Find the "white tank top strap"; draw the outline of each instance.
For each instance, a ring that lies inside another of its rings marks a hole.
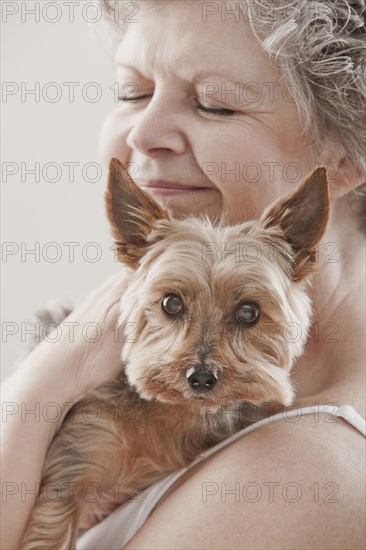
[[[363,435],[366,437],[366,420],[351,406],[347,405],[343,405],[337,409],[336,416],[342,417],[345,420],[350,424]]]
[[[353,407],[346,405],[339,407],[333,404],[318,405],[281,412],[258,421],[231,436],[222,442],[202,453],[190,466],[167,476],[155,483],[131,500],[117,508],[104,520],[84,533],[77,541],[76,550],[103,550],[107,548],[111,550],[121,550],[132,538],[144,523],[159,501],[173,484],[189,470],[197,464],[244,435],[263,426],[279,420],[284,420],[296,422],[304,415],[316,415],[320,413],[325,413],[331,416],[342,418],[366,437],[366,421]]]
[[[197,461],[207,457],[246,434],[268,424],[280,420],[295,422],[300,419],[303,415],[312,415],[316,418],[319,413],[325,413],[329,415],[343,418],[357,430],[366,437],[366,421],[353,407],[346,405],[339,407],[334,404],[327,404],[323,405],[315,404],[315,405],[298,409],[286,410],[258,421],[231,436],[213,447],[202,453]],[[196,463],[195,461],[192,466]]]

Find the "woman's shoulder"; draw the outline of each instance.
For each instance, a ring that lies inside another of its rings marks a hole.
[[[125,549],[144,548],[144,540],[149,541],[150,547],[191,548],[362,548],[364,544],[362,525],[364,502],[364,464],[365,438],[342,418],[320,411],[314,405],[314,414],[297,415],[266,424],[246,434],[196,466],[156,508],[141,530]],[[183,545],[177,534],[185,532]]]
[[[303,479],[307,474],[314,477],[314,473],[319,474],[322,467],[326,475],[335,474],[348,480],[352,474],[349,470],[352,464],[354,468],[358,462],[363,463],[365,444],[365,437],[348,421],[341,415],[340,407],[331,403],[324,405],[315,404],[276,414],[276,421],[270,418],[259,427],[247,433],[211,457],[211,468],[220,463],[220,471],[224,464],[228,471],[232,468],[245,474],[244,470],[252,475],[258,474],[262,477],[266,472],[277,473],[281,475],[301,475]],[[342,406],[342,411],[352,410],[351,408]],[[205,467],[203,462],[200,467]]]

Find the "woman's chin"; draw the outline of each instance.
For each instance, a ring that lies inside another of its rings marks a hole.
[[[179,219],[189,216],[197,216],[205,213],[211,219],[213,219],[220,213],[221,203],[217,190],[206,189],[198,193],[184,193],[176,195],[169,195],[153,194],[154,199],[159,201],[167,207],[171,209],[175,217]]]

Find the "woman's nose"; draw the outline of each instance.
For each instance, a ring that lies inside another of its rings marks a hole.
[[[187,148],[187,140],[183,126],[184,115],[181,109],[175,101],[168,97],[153,97],[145,108],[140,113],[136,114],[136,118],[126,140],[127,146],[132,150],[136,150],[147,156],[156,156],[160,150],[171,151],[177,154],[183,154]]]

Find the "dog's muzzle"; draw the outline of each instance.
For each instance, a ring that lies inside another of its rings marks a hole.
[[[216,384],[218,380],[217,376],[212,371],[205,369],[201,366],[196,366],[198,367],[193,367],[187,370],[186,375],[187,380],[191,388],[198,391],[208,391],[212,389]]]

